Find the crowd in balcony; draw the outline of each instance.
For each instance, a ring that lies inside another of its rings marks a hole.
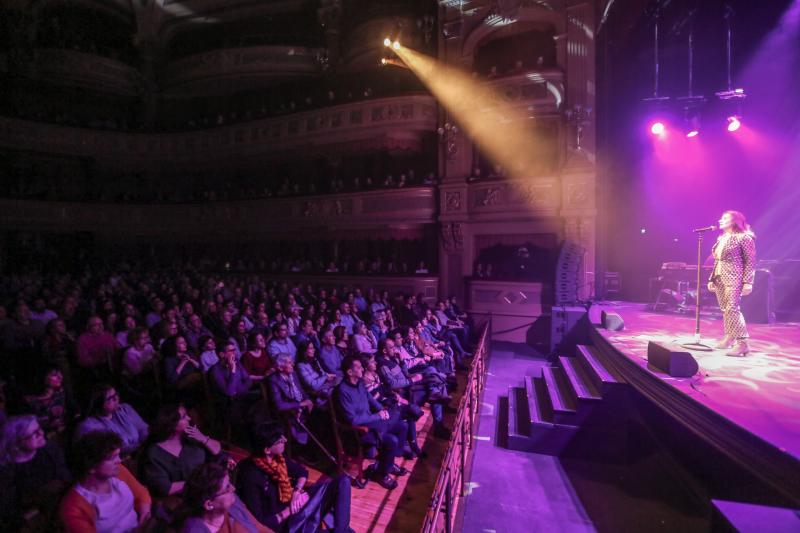
[[[224,523],[234,531],[316,531],[325,520],[327,530],[349,532],[351,484],[319,450],[314,438],[336,450],[336,434],[355,435],[355,442],[373,462],[358,476],[391,491],[408,471],[396,460],[427,457],[415,431],[427,413],[433,420],[435,438],[450,439],[444,417],[457,386],[456,373],[471,358],[472,326],[454,298],[428,302],[422,296],[349,286],[327,290],[304,282],[277,282],[264,275],[206,274],[192,270],[146,269],[121,263],[112,269],[85,263],[79,271],[44,274],[28,268],[0,279],[0,457],[0,521],[10,529],[54,530],[62,526],[68,532],[132,530],[138,526],[173,527],[180,531],[205,531]],[[310,484],[309,466],[332,474]]]

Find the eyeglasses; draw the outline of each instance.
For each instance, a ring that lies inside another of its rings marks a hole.
[[[35,437],[42,437],[45,435],[44,430],[40,427],[39,426],[36,430],[29,434],[20,438],[21,441],[27,440],[32,438]]]

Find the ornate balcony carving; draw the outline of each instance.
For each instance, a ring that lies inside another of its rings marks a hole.
[[[140,83],[140,74],[135,68],[119,61],[98,55],[72,50],[49,48],[35,50],[33,60],[25,66],[24,74],[32,78],[44,79],[51,82],[97,90],[124,96],[136,96]]]
[[[149,205],[11,200],[0,200],[0,225],[5,228],[76,231],[89,231],[109,234],[162,235],[166,229],[170,235],[223,237],[242,233],[250,236],[275,234],[286,235],[288,228],[297,233],[307,232],[318,237],[333,228],[337,231],[346,229],[350,232],[360,229],[369,230],[396,229],[399,234],[435,222],[436,204],[434,188],[417,187],[406,189],[397,189],[333,195],[223,202]]]
[[[556,70],[547,70],[543,71],[530,71],[489,80],[487,84],[492,88],[498,100],[506,104],[515,107],[525,108],[529,115],[545,115],[558,113],[564,98],[565,89],[563,72]],[[493,102],[487,102],[486,107],[491,108]]]
[[[216,50],[190,56],[170,63],[161,71],[160,80],[165,93],[200,94],[230,93],[232,89],[231,84],[244,83],[252,90],[254,83],[270,84],[284,79],[315,75],[321,72],[319,60],[322,49],[297,46],[276,46],[272,45]]]
[[[394,151],[420,151],[422,134],[435,131],[437,116],[435,100],[431,96],[414,95],[362,101],[274,118],[193,132],[168,134],[149,134],[104,132],[46,124],[0,117],[0,146],[20,149],[94,157],[99,162],[118,164],[122,160],[131,165],[145,165],[168,159],[170,164],[195,167],[205,161],[218,161],[223,158],[247,156],[267,158],[296,151],[305,155],[348,152],[359,153],[379,149]]]

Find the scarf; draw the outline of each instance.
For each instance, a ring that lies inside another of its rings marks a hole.
[[[254,459],[254,463],[269,476],[271,480],[277,483],[279,491],[279,501],[283,504],[288,504],[291,500],[293,489],[289,475],[285,459],[282,454],[271,458],[263,457]]]

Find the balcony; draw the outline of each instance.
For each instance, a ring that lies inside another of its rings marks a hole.
[[[164,237],[171,236],[213,238],[231,240],[255,238],[272,235],[320,238],[327,232],[346,230],[351,237],[376,238],[380,236],[399,238],[419,237],[422,225],[435,223],[436,205],[435,189],[429,187],[410,188],[297,198],[266,199],[195,204],[125,205],[121,204],[15,200],[0,200],[0,226],[10,230],[36,228],[42,231],[89,231],[101,234]],[[381,236],[376,230],[386,230]]]
[[[318,58],[323,50],[299,46],[253,46],[249,47],[216,50],[183,58],[169,64],[160,72],[160,82],[166,96],[187,96],[228,94],[241,90],[252,90],[257,86],[266,86],[288,79],[296,80],[300,78],[318,75],[322,72]]]
[[[268,159],[292,152],[304,156],[350,153],[366,153],[371,151],[416,152],[421,150],[423,134],[435,131],[437,122],[437,110],[435,98],[425,95],[409,95],[356,102],[273,118],[185,133],[151,134],[104,132],[46,124],[0,117],[0,147],[91,157],[101,166],[106,165],[113,168],[124,162],[134,168],[147,167],[167,161],[171,167],[197,168],[199,164],[236,159],[243,157]]]

